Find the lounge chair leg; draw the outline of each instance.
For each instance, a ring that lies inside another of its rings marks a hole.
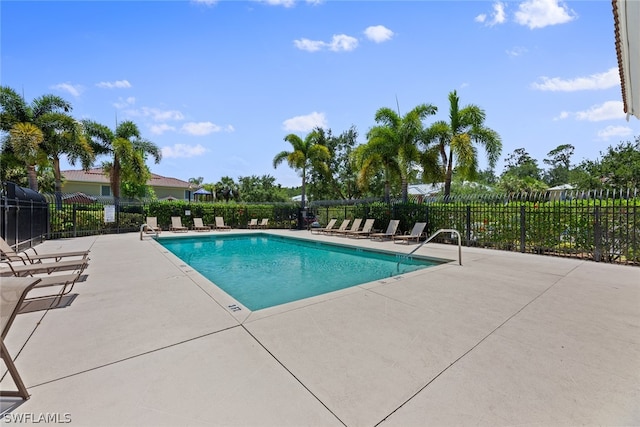
[[[6,347],[3,340],[0,337],[0,355],[6,366],[18,390],[16,391],[4,390],[0,390],[0,396],[15,397],[19,397],[25,400],[29,399],[30,396],[24,384],[21,379],[13,361],[10,356]]]

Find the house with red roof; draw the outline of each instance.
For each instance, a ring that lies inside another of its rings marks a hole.
[[[64,179],[62,185],[62,192],[67,194],[74,193],[81,193],[88,196],[99,197],[109,197],[113,196],[110,186],[109,178],[100,167],[87,170],[67,170],[61,172]],[[161,200],[189,200],[191,193],[194,189],[189,182],[175,178],[165,177],[152,173],[147,185],[153,188],[157,198]]]

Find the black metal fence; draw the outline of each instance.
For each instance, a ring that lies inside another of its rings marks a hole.
[[[12,245],[29,245],[40,240],[112,233],[137,232],[148,216],[156,216],[161,228],[168,229],[172,216],[180,216],[184,226],[191,227],[193,217],[202,217],[205,224],[213,224],[216,216],[222,216],[226,224],[236,228],[245,228],[251,219],[269,218],[269,228],[297,228],[315,218],[323,226],[331,219],[375,218],[375,228],[385,230],[390,219],[400,219],[400,232],[409,231],[415,222],[427,222],[427,236],[441,228],[453,228],[460,232],[466,245],[504,250],[578,258],[604,262],[640,265],[640,195],[637,190],[606,191],[543,193],[475,197],[414,199],[408,203],[385,203],[377,199],[311,202],[308,209],[309,216],[304,216],[296,203],[270,204],[251,204],[172,201],[120,201],[116,204],[112,198],[85,198],[67,194],[57,200],[54,195],[43,195],[44,201],[37,201],[33,193],[22,198],[3,190],[0,234]],[[447,244],[450,239],[444,235],[436,240]]]
[[[320,202],[313,204],[320,222],[325,223],[330,219],[376,218],[376,228],[384,228],[390,219],[399,219],[401,232],[409,231],[415,222],[427,222],[426,235],[430,234],[441,228],[452,228],[458,230],[465,240],[464,245],[513,251],[560,256],[623,264],[640,265],[640,195],[637,190],[611,191],[592,191],[498,195],[478,197],[436,198],[414,201],[406,204],[369,201],[365,203],[353,202]],[[451,238],[444,236],[434,240],[449,244]]]
[[[42,195],[32,190],[20,187],[10,182],[4,182],[0,190],[0,235],[8,244],[17,249],[22,249],[41,242],[47,237],[49,221],[49,205]]]

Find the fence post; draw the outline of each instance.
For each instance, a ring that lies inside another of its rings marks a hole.
[[[521,204],[520,209],[520,252],[524,253],[526,250],[526,219],[525,215],[526,213],[525,206]]]
[[[76,205],[74,202],[73,207],[72,213],[73,225],[73,236],[76,237],[77,237],[77,226],[76,209]]]
[[[594,261],[600,262],[602,257],[602,230],[600,218],[600,206],[594,206],[594,241],[595,245],[594,254]]]
[[[470,246],[471,240],[471,206],[467,204],[466,209],[466,218],[465,222],[466,230],[466,246]]]

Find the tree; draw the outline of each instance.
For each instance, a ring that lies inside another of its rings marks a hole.
[[[518,148],[505,159],[505,170],[501,176],[497,186],[501,190],[508,193],[529,192],[541,191],[546,189],[547,185],[541,181],[542,170],[538,166],[537,160],[531,157],[527,151],[523,148]]]
[[[450,106],[449,115],[449,122],[439,121],[434,123],[427,129],[422,141],[427,145],[427,149],[435,150],[440,154],[441,166],[445,181],[444,194],[447,198],[450,194],[452,177],[454,166],[463,179],[473,180],[477,173],[478,164],[477,151],[474,144],[480,144],[485,150],[490,168],[494,168],[502,149],[502,142],[498,133],[484,125],[486,114],[484,110],[472,103],[460,109],[458,94],[454,90],[448,97]],[[435,144],[433,148],[429,148],[431,144]]]
[[[524,178],[528,177],[536,180],[540,180],[542,171],[538,166],[537,160],[531,157],[529,153],[523,148],[518,148],[505,159],[505,169],[502,175],[511,175],[520,178]]]
[[[239,188],[232,178],[227,176],[223,176],[214,186],[213,193],[217,199],[221,200],[223,199],[228,203],[231,199],[236,201],[240,200],[240,193]]]
[[[60,97],[52,95],[45,95],[34,99],[30,105],[11,88],[2,86],[0,90],[0,130],[10,133],[15,126],[13,141],[20,135],[24,138],[30,135],[31,145],[28,150],[24,144],[26,140],[22,139],[17,152],[13,150],[14,155],[25,160],[24,156],[28,154],[29,164],[27,168],[29,174],[35,174],[35,163],[39,161],[42,166],[46,166],[47,160],[52,163],[55,180],[55,193],[60,196],[62,181],[60,170],[60,156],[66,155],[70,163],[74,165],[77,160],[81,160],[83,168],[87,169],[95,159],[93,151],[85,139],[83,130],[79,123],[68,114],[72,109],[71,105]],[[42,138],[38,144],[34,145],[34,128],[39,129]],[[30,177],[30,187],[34,180]],[[37,185],[31,189],[37,190]]]
[[[420,104],[410,111],[403,117],[389,108],[383,107],[376,112],[375,121],[378,125],[371,128],[367,135],[367,145],[372,144],[368,149],[362,149],[359,155],[364,157],[361,161],[363,166],[371,167],[376,164],[386,169],[387,173],[394,171],[400,175],[402,199],[406,204],[408,200],[408,183],[410,178],[415,175],[417,166],[420,161],[421,154],[417,145],[424,133],[423,120],[427,117],[436,113],[436,107],[428,104]],[[387,193],[384,198],[389,198]],[[387,180],[391,177],[387,176]]]
[[[188,181],[193,187],[194,188],[199,188],[201,187],[204,180],[204,178],[202,177],[199,177],[195,178],[189,178]]]
[[[157,165],[160,161],[162,156],[159,148],[151,142],[142,138],[136,124],[131,121],[124,121],[117,125],[114,131],[103,125],[90,120],[84,120],[83,124],[97,154],[107,154],[112,156],[111,160],[103,163],[103,170],[109,177],[112,194],[117,202],[120,197],[121,182],[126,182],[134,185],[145,186],[150,176],[150,172],[146,164],[147,155],[151,155]]]
[[[284,202],[289,200],[285,192],[280,185],[276,185],[276,180],[273,176],[267,175],[259,176],[253,175],[249,177],[239,177],[240,194],[242,195],[242,201],[247,202]]]
[[[29,188],[38,192],[38,186],[36,170],[36,164],[41,153],[39,148],[44,138],[42,132],[34,123],[22,122],[12,126],[9,132],[8,142],[10,143],[14,153],[17,158],[23,161],[27,169]]]
[[[615,147],[609,146],[605,152],[601,152],[601,159],[583,161],[572,172],[573,179],[579,188],[585,190],[606,188],[619,189],[627,188],[634,189],[640,188],[640,136],[637,136],[634,143],[628,141],[620,143]]]
[[[330,157],[326,162],[326,168],[312,169],[308,175],[307,190],[316,199],[332,200],[343,199],[341,200],[356,198],[360,193],[356,182],[357,174],[354,167],[351,156],[357,139],[357,131],[352,127],[338,136],[333,136],[330,128],[326,132],[320,128],[315,128],[320,134],[318,143],[326,146],[330,153]]]
[[[284,139],[292,145],[294,151],[283,151],[277,154],[273,160],[273,165],[275,169],[285,160],[292,169],[299,171],[302,179],[301,193],[301,206],[304,210],[306,206],[306,186],[307,172],[314,168],[322,170],[327,167],[325,162],[330,159],[330,153],[326,146],[322,145],[318,140],[323,136],[316,128],[306,136],[304,140],[294,134],[287,135]]]
[[[552,187],[557,185],[570,183],[571,156],[573,155],[575,147],[570,144],[562,144],[547,153],[548,158],[543,160],[544,163],[550,166],[549,170],[545,172],[544,179],[547,184]]]

